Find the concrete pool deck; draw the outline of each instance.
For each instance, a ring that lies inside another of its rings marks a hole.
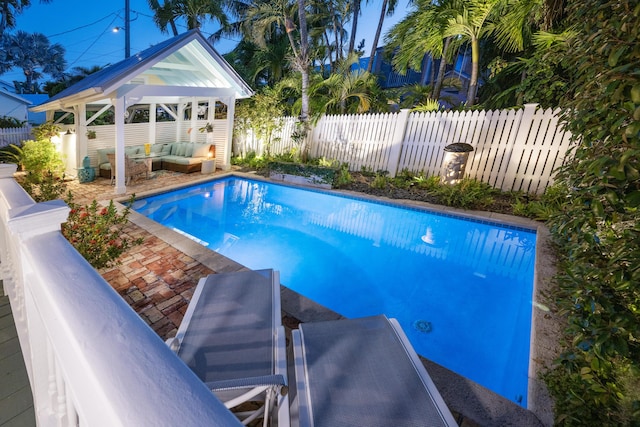
[[[528,411],[478,384],[425,359],[423,361],[446,403],[455,414],[459,424],[465,426],[553,426],[552,404],[543,384],[538,380],[538,373],[551,363],[557,352],[557,338],[560,330],[558,320],[548,302],[541,298],[551,286],[554,269],[553,256],[548,244],[548,231],[539,223],[523,218],[483,212],[471,212],[413,201],[393,200],[337,190],[332,190],[365,199],[377,200],[395,204],[422,208],[533,229],[538,232],[537,245],[533,312]],[[134,248],[123,257],[121,265],[101,272],[104,277],[163,339],[175,334],[198,279],[212,272],[242,271],[245,267],[198,244],[177,232],[168,229],[132,211],[126,234],[145,237],[143,245]],[[283,287],[282,292],[283,322],[290,328],[295,328],[297,323],[339,318],[339,315]],[[173,189],[227,175],[218,173],[214,176],[171,174],[160,174],[156,179],[141,181],[127,188],[128,194],[135,193],[139,197]],[[92,183],[78,184],[76,180],[69,185],[77,203],[87,203],[94,199],[106,201],[114,197],[109,181],[99,179]],[[255,179],[265,179],[259,176],[234,172],[234,174]],[[117,201],[127,197],[118,196]]]

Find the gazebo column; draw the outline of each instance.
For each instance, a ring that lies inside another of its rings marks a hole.
[[[227,119],[226,123],[227,127],[227,138],[225,144],[224,157],[221,161],[221,168],[224,170],[229,170],[231,164],[230,162],[232,150],[233,133],[234,125],[235,101],[235,96],[233,95],[225,99],[227,106]]]
[[[125,140],[124,123],[125,101],[124,96],[122,96],[111,100],[115,108],[115,153],[116,167],[115,194],[126,194],[125,172],[124,168],[125,164]]]
[[[157,104],[153,102],[149,104],[149,117],[148,140],[149,143],[154,144],[156,140],[156,116]]]
[[[191,97],[191,117],[189,126],[191,130],[189,134],[189,139],[191,143],[196,142],[197,134],[198,130],[197,129],[198,102],[198,100],[196,97]]]
[[[184,133],[184,112],[186,108],[186,103],[184,100],[180,100],[178,104],[177,111],[176,128],[176,132],[175,141],[178,142],[184,139],[181,137]]]
[[[76,131],[76,144],[77,155],[76,164],[81,165],[84,158],[88,153],[88,139],[86,135],[87,130],[86,117],[86,104],[82,103],[74,106],[74,119]]]

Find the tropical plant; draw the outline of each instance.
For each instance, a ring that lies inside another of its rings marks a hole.
[[[0,116],[0,129],[5,128],[19,128],[24,126],[26,122],[9,116]]]
[[[371,51],[368,62],[367,67],[367,71],[371,72],[373,68],[373,65],[377,50],[382,28],[384,22],[385,16],[391,16],[395,11],[397,4],[397,0],[383,0],[380,10],[380,15],[378,23],[372,44]]]
[[[228,27],[230,23],[229,19],[225,11],[225,6],[228,2],[216,2],[205,0],[167,0],[161,5],[158,0],[148,0],[149,5],[154,14],[154,21],[158,27],[163,32],[167,32],[167,25],[170,25],[174,34],[177,35],[176,20],[183,19],[186,21],[188,29],[200,28],[205,21],[216,21],[223,27]]]
[[[38,177],[34,173],[29,172],[25,175],[20,176],[15,178],[18,182],[33,199],[36,202],[43,202],[58,199],[67,191],[67,186],[63,176],[61,177],[49,171],[44,173],[42,177]]]
[[[71,73],[64,73],[55,80],[46,81],[42,89],[51,97],[74,84],[82,80],[86,77],[101,70],[106,66],[100,66],[96,65],[91,67],[85,67],[79,66],[73,68]]]
[[[16,15],[20,14],[31,5],[31,0],[5,0],[1,3],[0,10],[0,34],[2,34],[8,29],[16,28]],[[50,3],[51,0],[41,0],[40,3]]]
[[[18,165],[18,169],[22,169],[22,159],[23,155],[22,146],[11,144],[0,148],[0,163],[12,163]]]
[[[309,127],[310,107],[309,96],[310,66],[311,62],[309,48],[309,41],[305,0],[298,0],[292,3],[287,0],[279,0],[275,2],[262,2],[248,9],[244,26],[246,31],[250,34],[259,46],[266,46],[267,40],[273,31],[280,32],[284,29],[290,44],[292,55],[290,60],[292,67],[300,73],[301,86],[301,99],[300,120],[305,127]],[[298,26],[295,25],[296,11]],[[302,155],[306,158],[306,151]]]
[[[555,401],[556,424],[568,426],[589,424],[603,426],[636,426],[640,417],[640,339],[640,249],[640,84],[637,74],[640,62],[637,37],[640,26],[640,6],[636,0],[570,0],[567,6],[567,18],[576,32],[564,54],[574,70],[574,81],[563,103],[562,119],[573,136],[573,156],[561,167],[557,179],[570,190],[561,212],[549,221],[561,261],[555,302],[567,321],[563,351],[550,374],[546,378]]]
[[[37,93],[37,80],[44,74],[48,74],[56,78],[61,77],[66,66],[66,62],[64,58],[65,50],[60,44],[51,44],[46,36],[40,33],[29,33],[22,31],[18,31],[13,35],[7,36],[5,40],[5,46],[11,65],[22,69],[25,77],[24,85],[21,85],[23,93]]]
[[[32,175],[31,179],[36,183],[40,183],[47,173],[52,173],[57,177],[63,176],[64,166],[62,158],[60,154],[52,143],[48,140],[29,140],[25,141],[21,149],[22,153],[21,159],[23,167],[28,173]]]
[[[428,99],[424,102],[419,104],[412,108],[413,113],[414,112],[429,112],[436,111],[440,110],[441,107],[438,101],[433,99]]]
[[[32,133],[35,139],[39,141],[42,140],[50,141],[52,137],[58,136],[60,130],[60,126],[56,124],[52,121],[47,121],[38,126],[32,129]]]
[[[465,178],[452,185],[444,184],[438,186],[435,190],[435,194],[441,203],[453,207],[468,209],[481,209],[492,204],[496,190],[488,184],[471,178]]]
[[[66,222],[62,224],[62,234],[94,268],[99,269],[108,268],[119,264],[118,258],[128,249],[142,243],[144,239],[130,237],[123,231],[127,224],[131,206],[135,199],[134,195],[130,199],[128,204],[120,213],[116,208],[114,202],[110,201],[108,206],[100,207],[95,199],[90,205],[82,206],[74,202],[72,193],[70,191],[65,201],[70,208],[69,216]]]
[[[280,92],[276,89],[266,87],[249,99],[239,102],[236,108],[234,122],[234,133],[236,137],[235,143],[240,145],[240,152],[247,153],[243,140],[238,140],[239,135],[245,135],[249,130],[257,137],[264,141],[266,154],[269,154],[274,132],[281,128],[282,123],[280,118],[283,116],[283,111]]]
[[[358,59],[354,54],[342,61],[337,62],[336,72],[331,74],[328,78],[320,81],[313,85],[310,91],[314,94],[314,98],[322,97],[321,108],[319,111],[315,111],[314,114],[337,113],[341,114],[350,113],[363,113],[369,111],[371,107],[371,94],[374,93],[378,85],[376,77],[370,73],[359,69],[355,69],[351,70],[351,66],[356,63]]]
[[[339,168],[335,176],[333,184],[333,188],[339,188],[345,186],[349,184],[353,181],[353,178],[349,171],[349,166],[347,163],[343,163]]]

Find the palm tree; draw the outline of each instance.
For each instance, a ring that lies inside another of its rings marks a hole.
[[[352,8],[351,9],[352,15],[352,25],[349,44],[348,50],[348,54],[352,54],[355,50],[355,38],[357,33],[358,23],[359,17],[361,13],[361,6],[362,0],[351,0]],[[368,1],[365,2],[368,4]]]
[[[148,0],[150,8],[154,11],[154,21],[161,31],[167,32],[167,25],[171,25],[174,35],[178,35],[175,26],[175,21],[182,18],[186,20],[188,29],[193,29],[200,28],[204,22],[209,20],[218,21],[223,28],[229,26],[229,21],[225,10],[226,2],[222,2],[207,0],[165,0],[163,5],[159,4],[158,0]]]
[[[25,77],[25,82],[24,86],[27,93],[35,93],[37,85],[37,81],[43,74],[48,74],[56,78],[61,77],[66,66],[66,62],[64,58],[65,49],[59,44],[55,44],[51,45],[47,37],[39,33],[30,34],[23,31],[17,31],[15,35],[11,36],[7,47],[13,65],[23,70]]]
[[[172,35],[177,37],[178,33],[173,13],[171,13],[171,0],[167,0],[161,5],[158,0],[148,0],[149,7],[154,14],[153,18],[154,22],[163,33],[167,33],[167,26],[171,26]]]
[[[381,7],[380,16],[377,28],[372,45],[371,53],[367,67],[367,71],[370,72],[372,71],[373,63],[382,29],[384,21],[385,15],[391,16],[395,12],[395,8],[398,0],[384,0]]]
[[[95,65],[91,67],[76,66],[72,69],[72,73],[63,73],[63,75],[56,80],[48,81],[43,85],[43,89],[49,96],[53,96],[68,87],[69,87],[77,82],[94,73],[99,71],[108,65],[101,66]]]
[[[447,62],[450,60],[453,52],[451,38],[444,38],[443,34],[449,19],[453,15],[445,14],[450,8],[442,8],[444,1],[437,5],[431,0],[417,0],[412,11],[401,21],[392,27],[385,38],[387,50],[393,54],[392,63],[395,69],[402,73],[406,72],[409,68],[420,71],[422,66],[424,55],[429,54],[433,60],[441,59],[435,83],[432,88],[431,98],[439,99]]]
[[[15,28],[16,24],[15,16],[25,11],[23,10],[31,5],[30,0],[3,0],[0,4],[0,34],[4,33],[6,29],[10,29]],[[41,0],[40,3],[50,3],[51,0]]]
[[[500,0],[469,0],[462,2],[453,2],[454,9],[447,12],[454,16],[447,20],[447,25],[443,33],[444,37],[455,37],[458,41],[469,43],[471,47],[472,65],[471,75],[467,95],[467,105],[472,107],[475,103],[479,69],[480,47],[479,41],[484,37],[490,35],[494,29],[489,19]]]
[[[350,71],[352,65],[358,61],[358,57],[354,53],[338,63],[336,71],[323,81],[318,84],[314,91],[316,94],[324,93],[324,101],[322,113],[337,113],[341,114],[350,113],[363,113],[369,111],[371,107],[372,99],[371,93],[376,91],[378,85],[376,77],[370,73],[359,69]]]
[[[300,119],[305,133],[308,127],[309,115],[309,76],[310,70],[309,39],[307,25],[306,5],[305,0],[299,0],[292,2],[285,0],[280,0],[273,2],[264,2],[248,10],[245,26],[247,35],[249,33],[259,46],[264,47],[272,31],[280,31],[283,27],[290,43],[292,55],[291,61],[293,68],[301,72],[301,110]],[[298,25],[297,29],[294,21],[297,10]],[[298,34],[296,39],[296,29]]]

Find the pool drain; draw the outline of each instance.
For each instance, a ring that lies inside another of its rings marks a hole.
[[[418,320],[413,323],[414,330],[415,329],[420,332],[424,333],[428,333],[432,331],[432,326],[431,322],[424,320]]]

